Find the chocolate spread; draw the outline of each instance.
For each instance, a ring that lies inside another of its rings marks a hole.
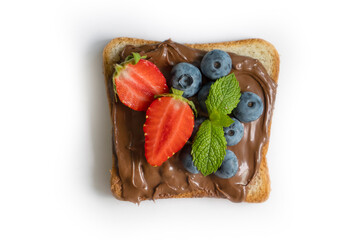
[[[252,58],[229,53],[232,60],[232,69],[240,85],[242,92],[247,91],[253,92],[260,96],[264,104],[264,111],[260,118],[250,123],[244,123],[244,136],[236,146],[227,147],[237,155],[239,163],[239,169],[236,175],[229,179],[221,179],[212,174],[205,177],[201,174],[191,174],[184,169],[177,153],[159,167],[153,167],[147,163],[144,153],[144,140],[143,125],[145,121],[145,112],[134,111],[114,99],[112,81],[108,81],[108,86],[111,97],[111,110],[113,125],[113,152],[119,175],[121,181],[122,199],[138,203],[142,200],[164,198],[186,193],[204,191],[210,196],[227,198],[234,202],[244,201],[246,196],[246,186],[256,174],[260,165],[262,148],[269,140],[269,126],[274,104],[277,85],[270,77],[260,62]],[[170,72],[173,66],[181,62],[188,62],[200,68],[201,57],[207,52],[191,48],[168,40],[160,43],[145,45],[137,47],[128,44],[121,52],[120,56],[121,62],[134,51],[144,55],[159,68],[167,80],[171,79]],[[194,102],[200,112],[196,97],[192,97]],[[203,85],[210,81],[203,76]],[[201,111],[199,115],[205,115]]]

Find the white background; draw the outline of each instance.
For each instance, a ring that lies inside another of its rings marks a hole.
[[[355,6],[356,1],[219,1],[129,1],[34,1],[2,1],[0,5],[0,112],[0,239],[193,239],[306,239],[325,238],[359,239],[360,192],[359,122],[360,52],[359,7]],[[108,41],[120,36],[157,40],[172,39],[179,42],[199,43],[254,38],[263,38],[274,44],[279,52],[281,60],[278,93],[276,101],[268,159],[272,184],[272,192],[267,202],[260,204],[239,204],[217,199],[188,199],[149,201],[140,205],[114,200],[109,189],[109,170],[111,166],[111,129],[102,71],[102,50]]]

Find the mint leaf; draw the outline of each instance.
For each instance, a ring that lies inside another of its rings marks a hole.
[[[223,127],[215,124],[210,120],[206,120],[201,124],[197,133],[193,144],[192,145],[192,153],[194,164],[201,173],[206,176],[216,171],[221,165],[225,156],[226,150],[226,140],[224,136]]]
[[[229,126],[234,122],[228,115],[220,113],[220,112],[215,109],[211,114],[209,118],[210,118],[211,122],[216,125],[224,127],[228,127]]]
[[[201,173],[206,176],[216,171],[221,165],[225,156],[227,143],[224,136],[223,127],[229,127],[234,121],[228,116],[237,105],[239,103],[241,94],[239,84],[234,73],[219,79],[212,85],[208,96],[205,102],[208,110],[210,119],[203,122],[200,126],[193,143],[191,153],[193,157],[194,164]]]
[[[212,85],[207,99],[205,102],[210,116],[215,109],[219,112],[223,114],[230,114],[235,107],[236,107],[240,100],[241,93],[240,92],[240,87],[234,73],[232,73],[215,81]]]

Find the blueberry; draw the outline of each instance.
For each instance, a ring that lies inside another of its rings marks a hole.
[[[201,118],[197,118],[194,123],[194,128],[192,133],[191,138],[193,138],[197,135],[196,134],[198,131],[201,124],[201,123],[205,121],[205,118],[203,117],[199,117]]]
[[[206,53],[201,62],[201,70],[204,75],[209,78],[213,80],[220,78],[229,74],[231,70],[232,66],[232,62],[231,58],[228,53],[224,52],[225,51],[215,49],[207,53]]]
[[[238,120],[242,122],[249,122],[253,121],[257,119],[262,115],[263,109],[263,103],[260,97],[257,95],[251,92],[243,92],[240,98],[240,101],[236,108],[234,109],[233,113]]]
[[[198,169],[194,166],[192,154],[191,156],[191,145],[186,145],[182,150],[180,154],[180,158],[182,162],[185,169],[189,172],[195,174],[199,173]]]
[[[198,94],[198,101],[200,105],[200,107],[203,111],[207,113],[207,110],[205,102],[209,94],[210,89],[212,84],[214,83],[212,82],[210,82],[208,83],[201,88]]]
[[[184,91],[183,96],[187,98],[192,96],[196,94],[199,90],[201,86],[202,82],[202,77],[201,73],[199,69],[193,65],[188,63],[183,62],[176,65],[172,68],[171,75],[172,75],[171,82],[172,87],[179,90]]]
[[[229,127],[225,127],[224,129],[224,133],[227,143],[228,146],[233,146],[239,143],[242,138],[244,134],[244,128],[243,124],[239,122],[236,118],[231,118],[234,122]]]
[[[224,159],[220,167],[215,173],[216,176],[220,178],[224,178],[226,179],[230,178],[234,176],[238,170],[239,164],[238,165],[238,160],[235,154],[230,150],[226,150],[226,154]]]

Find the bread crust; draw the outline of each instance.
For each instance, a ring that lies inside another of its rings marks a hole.
[[[278,81],[279,69],[280,61],[278,52],[272,44],[262,39],[247,39],[243,40],[197,44],[184,44],[184,45],[197,49],[208,51],[215,49],[219,49],[237,54],[251,57],[259,60],[264,66],[271,78],[277,83]],[[251,181],[246,187],[246,202],[258,203],[267,200],[271,191],[269,173],[266,156],[268,149],[269,141],[262,147],[261,161],[259,169]],[[122,48],[129,44],[136,46],[147,44],[153,44],[158,42],[141,39],[121,37],[110,41],[104,49],[103,54],[103,66],[106,86],[113,73],[113,65],[120,60],[118,54]],[[122,192],[120,176],[118,174],[116,157],[113,153],[113,164],[111,172],[111,190],[113,194],[117,199],[122,200]],[[182,198],[205,197],[215,197],[208,194],[208,192],[201,190],[194,191],[171,196],[161,197],[162,198]],[[111,102],[109,89],[106,87],[110,112],[111,112]],[[271,122],[269,125],[269,133],[270,135]]]

